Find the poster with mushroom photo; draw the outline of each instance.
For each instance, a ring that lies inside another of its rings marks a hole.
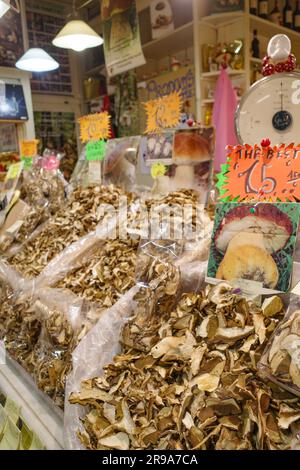
[[[162,148],[157,148],[154,157],[149,158],[149,147],[148,150],[148,161],[152,164],[154,161],[166,164],[164,174],[159,175],[156,179],[154,191],[160,194],[164,194],[182,189],[191,189],[198,192],[200,203],[206,204],[208,194],[214,154],[215,136],[215,131],[213,127],[202,127],[198,128],[176,130],[173,136],[173,142],[172,151],[169,153],[171,138],[168,144],[164,144]],[[152,149],[154,142],[151,142]]]
[[[269,203],[249,204],[226,203],[217,205],[213,234],[207,273],[208,282],[216,283],[222,280],[231,282],[235,285],[241,286],[251,292],[261,293],[271,291],[287,292],[290,288],[293,265],[293,258],[299,221],[300,209],[299,205],[295,203],[281,203],[273,204]]]

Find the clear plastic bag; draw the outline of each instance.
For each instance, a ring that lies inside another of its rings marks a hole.
[[[136,306],[135,298],[138,288],[134,287],[126,294],[112,307],[103,313],[96,325],[85,337],[80,343],[74,351],[72,355],[73,365],[73,369],[67,380],[64,421],[65,447],[70,450],[84,449],[77,438],[77,431],[80,424],[80,419],[84,414],[84,409],[78,405],[71,405],[68,400],[71,392],[80,391],[82,381],[103,374],[103,368],[107,363],[111,362],[113,358],[120,350],[119,338],[123,327],[130,317],[134,314]]]
[[[106,153],[103,167],[104,179],[104,184],[108,185],[113,184],[121,187],[126,191],[133,191],[136,186],[136,177],[138,158],[139,147],[141,138],[140,136],[135,136],[131,137],[126,137],[118,139],[112,139],[107,142]]]
[[[262,377],[273,382],[284,389],[300,397],[300,297],[292,294],[291,293],[289,306],[284,318],[279,324],[271,338],[264,352],[258,365],[258,369]]]

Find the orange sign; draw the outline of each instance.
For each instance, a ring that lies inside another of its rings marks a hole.
[[[20,152],[22,157],[26,157],[31,158],[37,155],[38,151],[38,148],[39,140],[35,139],[33,140],[25,140],[20,142]]]
[[[228,146],[229,153],[228,158],[228,171],[224,174],[223,195],[231,199],[236,198],[239,200],[250,200],[257,199],[271,201],[281,200],[282,201],[293,201],[300,198],[300,146],[295,146],[292,144],[288,146],[283,145],[276,147],[270,147],[262,148],[258,146]]]
[[[144,104],[147,116],[147,127],[145,132],[149,134],[158,132],[163,129],[175,127],[177,126],[180,120],[181,111],[182,107],[182,100],[181,95],[177,92],[173,93],[154,100],[151,100],[145,103]]]
[[[80,130],[80,136],[83,143],[93,141],[97,141],[102,139],[106,139],[110,137],[110,115],[106,112],[101,112],[103,113],[98,113],[85,116],[79,118]]]

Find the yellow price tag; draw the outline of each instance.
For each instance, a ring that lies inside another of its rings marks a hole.
[[[147,116],[147,122],[146,133],[156,133],[163,129],[172,128],[177,126],[180,120],[181,111],[182,107],[182,100],[181,96],[177,91],[171,94],[154,100],[151,100],[145,103],[144,104]]]
[[[110,136],[110,115],[106,112],[101,112],[103,113],[98,113],[85,116],[79,118],[80,130],[80,136],[83,143],[93,141],[97,141],[103,139],[108,139]]]
[[[38,152],[38,148],[39,140],[35,139],[33,140],[25,140],[20,142],[20,153],[22,157],[26,157],[30,158],[35,156]]]
[[[9,168],[6,176],[5,181],[12,179],[16,179],[20,174],[23,168],[23,164],[21,161],[20,163],[12,164]]]

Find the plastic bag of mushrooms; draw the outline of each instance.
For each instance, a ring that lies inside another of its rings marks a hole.
[[[1,338],[4,342],[7,353],[23,367],[33,378],[38,388],[48,395],[58,407],[63,408],[64,402],[66,378],[71,369],[71,355],[74,349],[87,332],[95,325],[101,314],[101,310],[96,306],[79,298],[70,292],[47,288],[43,288],[26,297],[15,294],[5,299],[2,303],[0,315],[1,329]]]
[[[296,396],[261,378],[258,373],[258,364],[271,336],[284,316],[286,307],[280,297],[267,298],[261,306],[237,293],[226,282],[214,287],[202,285],[200,293],[182,293],[180,270],[174,266],[174,262],[152,263],[152,276],[145,285],[132,290],[113,307],[103,314],[99,322],[83,340],[73,354],[73,370],[68,380],[67,390],[70,404],[66,404],[65,430],[68,448],[107,449],[127,450],[132,449],[220,450],[293,449],[299,447],[300,401]]]

